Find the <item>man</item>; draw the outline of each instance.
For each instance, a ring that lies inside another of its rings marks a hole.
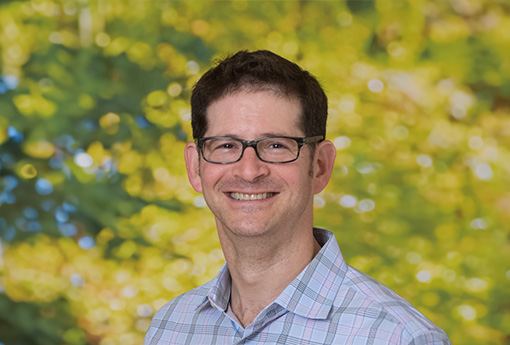
[[[241,51],[223,61],[203,75],[194,88],[191,99],[193,135],[196,141],[186,144],[185,155],[188,177],[194,189],[202,194],[215,217],[219,239],[227,262],[215,279],[174,299],[157,312],[146,335],[145,345],[187,344],[450,344],[447,336],[407,302],[386,287],[346,264],[342,257],[333,233],[313,227],[313,198],[327,185],[333,168],[336,151],[334,145],[325,139],[327,111],[327,98],[316,79],[297,65],[268,51],[245,52]]]

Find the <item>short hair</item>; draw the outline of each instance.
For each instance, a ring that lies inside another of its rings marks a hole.
[[[325,137],[328,105],[326,95],[316,78],[308,72],[302,69],[298,65],[267,50],[260,50],[255,52],[240,51],[233,55],[226,58],[205,73],[196,84],[191,94],[191,110],[193,137],[197,139],[202,138],[207,130],[207,109],[213,103],[228,95],[244,89],[251,91],[265,90],[269,89],[290,98],[295,97],[300,101],[301,109],[299,128],[307,137],[318,135]]]

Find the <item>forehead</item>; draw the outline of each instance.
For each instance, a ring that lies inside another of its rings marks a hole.
[[[247,139],[255,139],[263,135],[271,134],[276,135],[301,136],[303,134],[299,127],[301,112],[301,108],[299,100],[295,97],[289,97],[271,88],[266,89],[249,90],[243,89],[224,96],[210,105],[207,110],[207,115],[208,128],[205,136],[229,135],[237,136]]]

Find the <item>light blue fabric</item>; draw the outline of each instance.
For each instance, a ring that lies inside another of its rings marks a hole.
[[[451,344],[446,334],[426,318],[410,304],[391,290],[368,276],[345,263],[333,233],[322,229],[314,229],[314,235],[323,248],[303,271],[285,289],[274,302],[265,308],[248,327],[244,328],[228,315],[231,280],[227,265],[223,266],[217,277],[210,282],[178,297],[161,308],[154,317],[145,338],[144,345],[197,344],[336,344],[412,344],[416,345],[433,344]]]

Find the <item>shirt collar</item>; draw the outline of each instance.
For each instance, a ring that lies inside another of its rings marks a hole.
[[[347,266],[342,256],[334,234],[326,229],[314,228],[314,237],[322,247],[314,258],[305,268],[283,291],[274,302],[287,310],[303,317],[321,319],[325,319],[331,309],[339,287],[344,279],[347,270]],[[197,309],[210,305],[215,308],[223,311],[227,310],[230,298],[231,286],[231,277],[226,263],[212,282],[212,285],[204,299]]]
[[[228,268],[227,264],[225,263],[220,270],[218,274],[211,283],[212,284],[202,302],[198,305],[196,309],[205,308],[209,306],[219,310],[226,311],[228,307],[230,299],[231,289],[231,277]]]
[[[314,235],[316,239],[322,247],[320,251],[301,273],[288,285],[274,302],[293,313],[307,318],[326,319],[333,305],[338,289],[341,285],[347,271],[347,265],[342,256],[334,234],[330,231],[318,228],[314,228]]]

